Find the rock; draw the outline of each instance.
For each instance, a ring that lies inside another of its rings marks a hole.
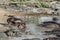
[[[31,40],[40,40],[40,38],[34,38]]]
[[[24,40],[33,40],[31,39],[21,39]]]
[[[3,32],[9,30],[11,29],[9,27],[5,27],[2,25],[0,25],[0,32]]]
[[[52,37],[47,38],[42,40],[60,40],[60,38],[56,37],[51,38]]]
[[[8,34],[8,36],[12,36],[10,37],[16,36],[14,35],[16,34],[11,31],[9,31]]]
[[[0,38],[8,37],[4,34],[6,33],[1,32],[0,34]]]
[[[22,39],[25,40],[41,40],[38,38],[33,38],[31,39]]]

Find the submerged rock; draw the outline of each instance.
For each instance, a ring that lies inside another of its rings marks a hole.
[[[31,40],[40,40],[40,38],[34,38]]]
[[[22,39],[25,40],[41,40],[38,38],[33,38],[31,39]]]
[[[0,32],[3,32],[9,30],[11,29],[9,27],[5,27],[2,25],[0,25]]]
[[[33,40],[31,39],[21,39],[24,40]]]
[[[4,34],[6,33],[1,32],[0,34],[0,38],[8,37]]]

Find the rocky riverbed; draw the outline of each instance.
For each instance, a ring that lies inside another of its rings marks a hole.
[[[27,26],[26,31],[29,33],[27,34],[23,33],[19,34],[21,36],[13,37],[8,37],[2,32],[0,32],[0,40],[35,40],[33,39],[38,40],[43,40],[44,38],[51,37],[57,37],[54,35],[43,35],[45,34],[44,31],[45,31],[49,30],[47,31],[54,29],[52,28],[53,29],[48,28],[50,29],[42,27],[35,25],[37,24],[30,23],[28,24],[26,24],[26,28]],[[0,13],[1,13],[0,17],[1,15],[0,20],[1,18],[0,22],[2,23],[6,22],[7,17],[3,15],[7,14],[11,14],[12,13],[5,10],[4,9],[4,12],[2,8]],[[6,26],[8,27],[6,24],[5,26],[1,25],[3,26],[3,31],[6,31],[4,29],[6,29]],[[2,26],[1,29],[0,30],[2,30]]]
[[[22,33],[22,35],[20,34],[18,34],[22,36],[18,37],[7,37],[4,33],[0,33],[1,34],[1,38],[0,39],[3,40],[33,40],[31,39],[39,40],[43,40],[45,38],[52,37],[56,37],[53,35],[44,35],[45,33],[43,32],[47,30],[51,30],[53,29],[48,29],[43,27],[35,26],[37,25],[31,23],[26,25],[27,27],[26,31],[29,32],[28,34]],[[30,33],[31,33],[31,34],[30,35]]]

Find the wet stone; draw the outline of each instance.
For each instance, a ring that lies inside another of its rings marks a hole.
[[[41,40],[38,38],[34,38],[31,40]]]
[[[0,32],[0,38],[8,37],[4,34],[6,33]]]
[[[38,38],[33,38],[31,39],[22,39],[25,40],[41,40]]]
[[[31,39],[21,39],[24,40],[33,40]]]

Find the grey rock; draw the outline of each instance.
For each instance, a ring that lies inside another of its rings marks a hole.
[[[33,40],[31,39],[21,39],[24,40]]]
[[[41,40],[38,38],[33,38],[31,39],[22,39],[25,40]]]
[[[9,27],[5,27],[2,25],[0,25],[0,32],[3,32],[9,30],[11,29]]]
[[[0,38],[8,37],[4,34],[6,33],[1,32],[0,34]]]
[[[41,40],[38,38],[34,38],[31,40]]]

